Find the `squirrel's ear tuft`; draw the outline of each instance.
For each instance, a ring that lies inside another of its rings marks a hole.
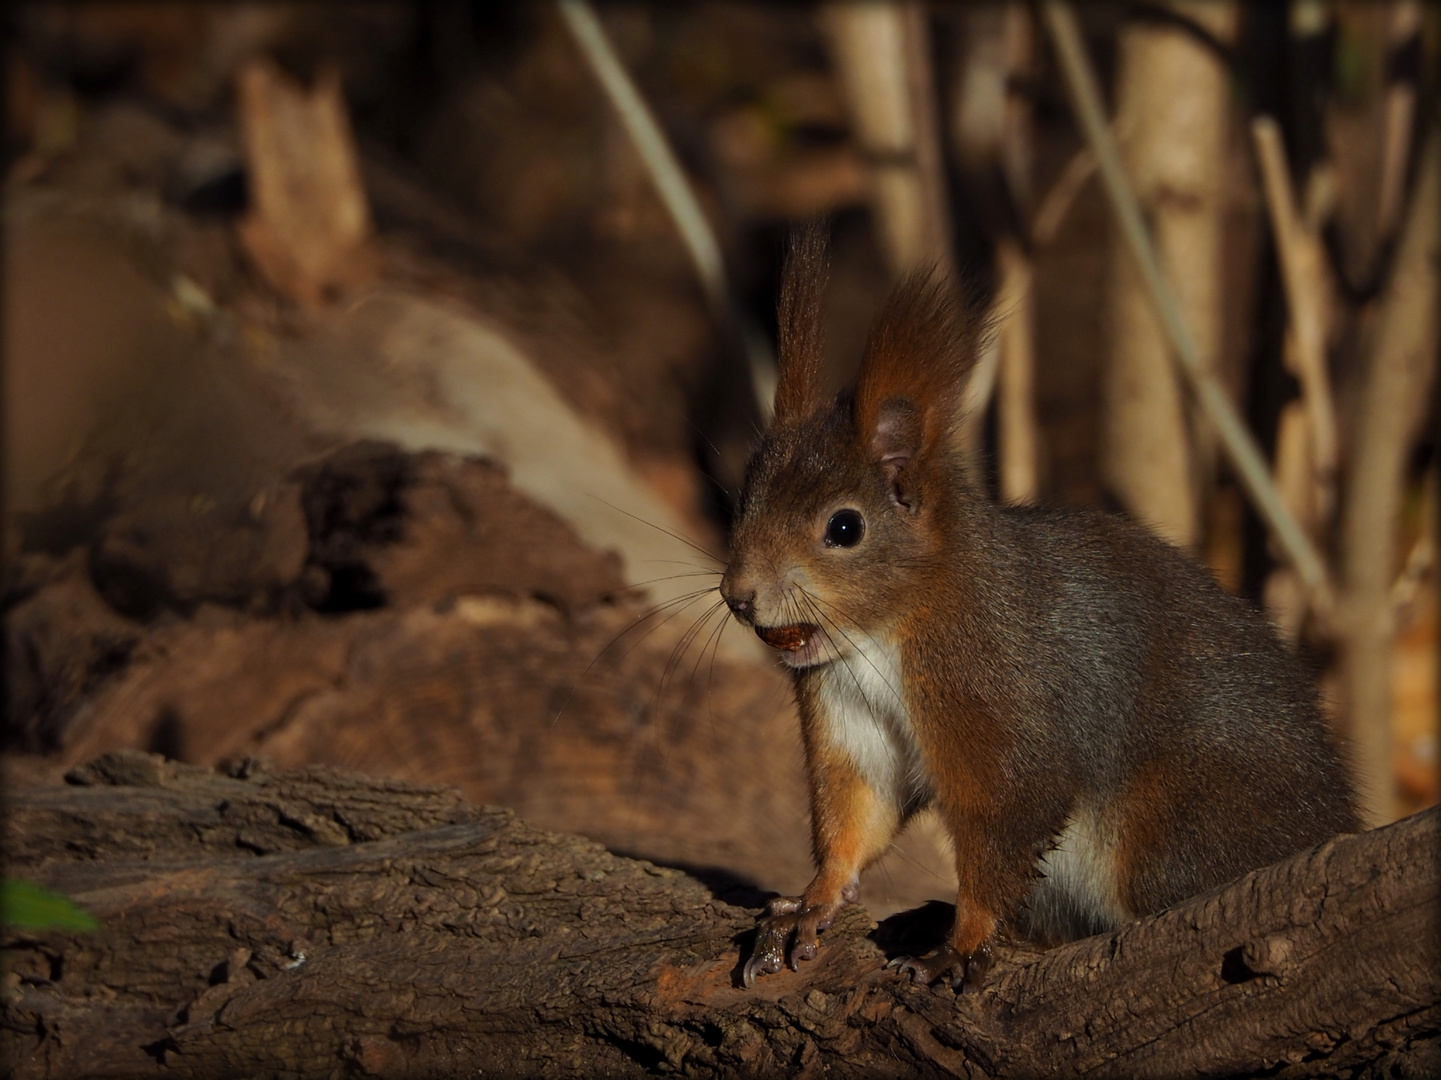
[[[959,288],[933,271],[911,275],[898,286],[881,311],[872,330],[858,380],[854,402],[857,436],[889,473],[898,472],[945,441],[960,416],[964,381],[974,364],[985,332],[985,318],[978,294],[971,288]]]
[[[822,343],[821,326],[821,300],[827,275],[828,230],[822,222],[813,221],[792,233],[784,267],[779,305],[779,373],[774,402],[776,422],[804,419],[819,406],[819,374]]]

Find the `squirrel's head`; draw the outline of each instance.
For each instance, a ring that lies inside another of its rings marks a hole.
[[[825,274],[825,235],[814,225],[792,240],[779,300],[780,366],[773,421],[749,463],[732,537],[731,560],[720,587],[730,610],[799,669],[847,654],[852,633],[874,633],[903,611],[941,552],[948,509],[959,497],[959,458],[954,445],[966,374],[973,365],[983,326],[972,301],[963,311],[951,284],[932,274],[914,274],[893,291],[873,326],[855,387],[826,402],[819,396],[820,302]]]

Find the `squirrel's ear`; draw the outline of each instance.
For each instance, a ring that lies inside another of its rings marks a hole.
[[[857,435],[885,471],[898,504],[914,508],[913,466],[946,440],[960,415],[964,379],[974,363],[985,324],[979,299],[972,290],[963,290],[964,305],[958,305],[955,285],[932,272],[912,275],[895,290],[878,317],[871,334],[857,384],[854,407]]]
[[[879,405],[871,432],[869,448],[871,457],[882,467],[893,501],[910,511],[918,508],[917,493],[908,468],[920,450],[924,439],[924,416],[910,401],[900,398],[889,398]]]
[[[775,421],[780,422],[805,418],[819,406],[819,375],[822,340],[820,319],[821,299],[827,274],[828,233],[825,226],[816,220],[792,233],[784,267],[778,312],[779,332],[779,373],[774,402]]]

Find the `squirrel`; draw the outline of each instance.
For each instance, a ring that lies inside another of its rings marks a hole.
[[[800,897],[775,897],[764,909],[742,983],[811,958],[840,908],[859,899],[859,877],[917,811],[933,807],[953,845],[959,889],[948,942],[926,956],[891,961],[915,982],[972,989],[982,980],[1003,931],[1051,945],[1111,929],[1359,826],[1348,767],[1329,736],[1311,679],[1257,610],[1223,589],[1189,557],[1127,518],[1099,510],[997,506],[970,476],[955,437],[964,383],[989,330],[976,292],[921,272],[899,284],[874,322],[855,386],[824,402],[819,391],[820,303],[826,272],[826,237],[816,224],[792,237],[779,301],[780,367],[772,420],[747,466],[720,591],[731,612],[776,651],[793,676],[809,784],[815,876]]]

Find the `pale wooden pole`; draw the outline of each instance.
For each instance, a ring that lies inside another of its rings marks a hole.
[[[932,265],[949,274],[954,268],[943,166],[937,127],[924,5],[910,1],[898,3],[865,0],[823,4],[819,15],[847,100],[854,138],[869,162],[877,235],[889,269],[895,275]]]
[[[1222,59],[1176,27],[1140,21],[1123,28],[1117,45],[1116,124],[1123,133],[1122,164],[1148,220],[1161,265],[1172,286],[1202,369],[1213,372],[1220,335],[1222,181],[1230,98],[1228,72]],[[1104,479],[1126,507],[1172,542],[1194,548],[1200,540],[1200,498],[1203,467],[1183,388],[1168,354],[1170,345],[1123,238],[1118,234],[1112,246],[1106,306],[1107,343],[1104,367],[1101,466]],[[1164,6],[1225,42],[1232,38],[1237,12],[1233,3],[1172,1]]]
[[[1393,820],[1399,809],[1392,760],[1391,703],[1391,646],[1395,631],[1393,580],[1396,572],[1399,519],[1406,458],[1424,418],[1436,362],[1441,284],[1441,135],[1433,125],[1429,135],[1392,275],[1378,309],[1355,421],[1340,523],[1341,587],[1336,620],[1341,691],[1365,808],[1373,825]]]

